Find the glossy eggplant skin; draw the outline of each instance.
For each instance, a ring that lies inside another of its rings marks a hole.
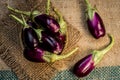
[[[52,33],[49,31],[44,31],[44,33],[52,37],[57,40],[57,41],[62,43],[65,44],[66,39],[66,35],[61,33],[60,31],[56,33]]]
[[[45,62],[44,58],[43,60],[43,56],[45,52],[45,51],[38,47],[37,47],[33,49],[25,48],[24,51],[24,57],[30,61],[35,62]]]
[[[101,18],[97,12],[94,12],[93,17],[92,19],[88,18],[87,22],[88,26],[88,28],[91,34],[97,39],[105,35],[106,32],[105,29],[103,22]]]
[[[63,44],[62,43],[51,36],[47,34],[43,31],[42,33],[42,37],[41,40],[42,44],[41,44],[43,49],[51,52],[56,54],[60,54],[63,49]]]
[[[46,14],[43,14],[39,15],[35,17],[34,16],[34,21],[39,25],[46,29],[48,29],[48,31],[52,31],[50,32],[55,33],[59,31],[60,27],[59,23],[53,18],[50,16]]]
[[[33,49],[39,45],[39,40],[36,33],[33,28],[29,27],[30,28],[24,28],[22,31],[22,39],[24,46],[28,48]]]
[[[87,76],[95,67],[94,65],[94,61],[92,59],[92,54],[89,54],[89,55],[85,57],[76,63],[73,69],[73,72],[76,76],[81,77]]]

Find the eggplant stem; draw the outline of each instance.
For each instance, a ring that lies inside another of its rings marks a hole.
[[[48,62],[54,62],[58,60],[64,59],[70,56],[78,50],[78,47],[74,48],[73,50],[68,53],[64,55],[58,55],[53,53],[47,54],[46,54],[42,57]]]
[[[24,22],[19,18],[12,14],[8,15],[18,22],[23,25],[24,25]]]
[[[65,34],[67,30],[67,24],[63,18],[62,14],[55,8],[53,8],[53,10],[58,17],[58,19],[59,17],[58,22],[60,26],[60,30],[62,34]]]
[[[46,14],[49,15],[50,9],[50,0],[47,0],[46,10]]]
[[[85,0],[85,4],[86,3],[88,8],[91,8],[91,5],[88,0]]]
[[[23,14],[27,16],[30,16],[31,14],[31,12],[23,11],[18,10],[13,8],[9,6],[7,6],[8,9],[16,13]]]
[[[108,35],[110,39],[110,43],[109,44],[105,49],[101,50],[99,51],[104,54],[110,50],[114,44],[114,39],[112,35],[108,34]]]
[[[63,17],[59,11],[54,7],[53,6],[53,10],[58,17],[59,18],[59,22],[60,22],[64,21]]]
[[[92,52],[94,61],[95,63],[95,65],[99,63],[105,54],[113,47],[114,43],[114,39],[112,35],[108,34],[109,38],[110,38],[110,42],[108,46],[105,48],[101,50],[95,50]]]
[[[94,15],[94,13],[96,9],[92,7],[88,0],[85,0],[87,7],[87,15],[89,16],[86,16],[90,18],[88,19],[92,19]]]
[[[8,15],[18,22],[24,26],[24,28],[28,28],[27,24],[25,24],[27,23],[23,21],[25,20],[22,20],[14,15],[12,14]]]
[[[25,19],[22,14],[21,15],[23,22],[23,26],[26,27],[27,25],[26,21],[25,20]]]

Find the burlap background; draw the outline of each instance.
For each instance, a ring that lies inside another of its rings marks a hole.
[[[75,53],[75,54],[68,58],[51,64],[43,63],[33,63],[28,61],[24,58],[22,53],[23,51],[22,45],[19,43],[21,42],[19,37],[21,32],[22,26],[18,24],[12,19],[8,16],[11,13],[7,10],[6,5],[6,3],[15,8],[28,11],[32,9],[36,4],[40,4],[39,9],[40,11],[44,11],[45,7],[46,0],[11,0],[7,1],[5,0],[1,0],[0,3],[0,56],[8,66],[12,68],[13,70],[17,75],[20,80],[25,80],[29,79],[36,80],[48,80],[52,77],[59,71],[67,69],[69,69],[80,59],[91,52],[91,50],[95,49],[99,49],[102,48],[109,43],[109,39],[108,39],[107,35],[104,37],[97,40],[92,37],[89,32],[86,24],[85,15],[85,8],[86,8],[84,0],[51,0],[52,4],[58,9],[60,10],[66,20],[69,24],[68,29],[69,35],[69,39],[68,46],[66,46],[66,50],[64,52],[68,51],[75,46],[79,46],[79,51]],[[96,0],[90,0],[91,3],[97,7],[98,11],[102,18],[104,22],[107,33],[110,33],[114,35],[115,40],[115,44],[113,48],[105,55],[103,59],[97,67],[110,66],[115,66],[120,65],[119,55],[120,49],[119,50],[120,43],[119,38],[120,24],[119,17],[120,9],[119,11],[120,5],[119,7],[120,3],[119,0],[100,0],[94,1]]]

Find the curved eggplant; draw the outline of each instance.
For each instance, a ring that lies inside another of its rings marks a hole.
[[[94,50],[91,52],[92,53],[88,55],[82,59],[78,61],[75,65],[73,69],[73,73],[77,76],[80,77],[84,77],[88,75],[96,66],[102,59],[105,54],[113,47],[114,43],[114,39],[112,35],[108,35],[110,39],[110,44],[105,48],[101,50]]]
[[[66,55],[59,55],[51,53],[47,51],[45,51],[41,48],[39,47],[37,47],[33,49],[25,48],[24,51],[24,57],[28,60],[34,62],[49,62],[47,63],[52,62],[54,62],[58,60],[60,60],[66,58],[70,56],[76,51],[79,49],[77,48],[76,48],[71,51],[70,52],[65,54]]]

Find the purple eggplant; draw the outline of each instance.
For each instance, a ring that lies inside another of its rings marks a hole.
[[[105,48],[102,50],[95,50],[92,52],[90,52],[92,53],[88,55],[82,59],[78,61],[75,65],[73,69],[73,73],[77,76],[80,77],[84,77],[88,75],[96,66],[101,60],[105,54],[106,53],[111,49],[114,44],[114,39],[112,35],[109,35],[109,37],[111,40],[110,44]]]
[[[33,28],[29,27],[30,28],[23,28],[22,35],[22,39],[24,40],[22,40],[24,45],[27,47],[30,47],[28,48],[32,49],[38,46],[39,42],[39,40],[36,33]]]
[[[89,55],[82,59],[78,62],[75,64],[74,68],[73,72],[74,70],[74,74],[76,74],[76,76],[81,77],[83,77],[87,75],[95,68],[94,61],[92,59],[92,54],[89,54]]]
[[[63,45],[62,42],[61,42],[58,40],[57,40],[51,36],[47,34],[43,31],[41,33],[42,38],[41,36],[41,40],[42,44],[43,49],[44,49],[53,53],[60,54],[61,53],[63,49]]]
[[[39,15],[35,17],[34,16],[34,20],[37,24],[50,31],[53,33],[55,33],[59,31],[60,27],[60,26],[56,20],[50,16],[46,14],[42,14],[40,15]]]
[[[33,49],[25,48],[24,53],[25,58],[30,61],[35,62],[49,62],[47,63],[52,62],[54,62],[58,60],[60,60],[66,58],[70,56],[76,51],[77,51],[78,48],[73,49],[73,50],[68,53],[67,53],[64,55],[59,55],[51,53],[47,51],[45,51],[41,48],[39,47],[37,47]]]
[[[105,29],[104,24],[100,16],[92,6],[91,8],[91,6],[88,1],[89,0],[85,0],[85,1],[87,5],[87,22],[88,28],[91,34],[97,39],[104,36],[106,33]]]
[[[38,47],[37,47],[33,49],[25,48],[24,51],[24,57],[30,61],[37,62],[45,62],[45,59],[44,61],[43,56],[45,52],[44,50]]]
[[[10,16],[16,20],[18,22],[23,25],[22,33],[21,38],[22,36],[22,41],[24,45],[24,47],[26,47],[32,49],[33,49],[39,45],[39,38],[37,34],[39,31],[40,33],[40,30],[36,30],[29,26],[24,19],[24,18],[22,15],[23,20],[20,19],[14,15],[11,14]]]

